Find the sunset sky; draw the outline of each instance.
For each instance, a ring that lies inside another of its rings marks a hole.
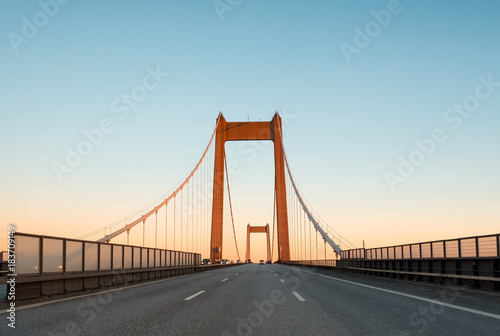
[[[303,194],[321,217],[354,245],[371,247],[496,233],[500,231],[500,3],[496,1],[271,1],[136,1],[105,3],[100,1],[0,1],[0,136],[0,218],[2,247],[10,223],[23,232],[75,238],[115,222],[142,209],[170,191],[188,175],[201,156],[214,129],[220,110],[228,121],[270,121],[277,110],[284,119],[284,145],[292,170]],[[272,143],[227,143],[227,159],[237,168],[229,173],[240,255],[244,259],[246,226],[272,224],[274,169]],[[253,234],[251,259],[265,259],[264,235]],[[227,258],[236,259],[230,223],[226,215],[224,250]],[[78,149],[86,153],[80,160],[68,158]],[[77,147],[90,137],[96,142],[89,148]]]

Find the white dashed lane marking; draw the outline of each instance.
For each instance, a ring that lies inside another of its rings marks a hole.
[[[186,300],[190,300],[201,294],[205,292],[205,290],[201,290],[203,291],[200,291],[184,299],[184,300],[188,301]]]
[[[294,291],[292,293],[296,296],[299,301],[304,302],[305,300],[301,295]]]

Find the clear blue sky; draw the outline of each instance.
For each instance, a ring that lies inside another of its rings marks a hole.
[[[488,94],[458,126],[457,111],[443,117],[454,104],[473,103],[480,77],[500,83],[500,3],[496,1],[400,1],[398,6],[386,1],[234,1],[220,0],[218,13],[213,1],[129,1],[111,2],[74,0],[55,9],[53,1],[0,1],[0,156],[0,220],[2,227],[15,222],[21,231],[74,237],[113,222],[149,204],[176,185],[196,163],[211,134],[219,110],[229,121],[270,120],[275,110],[291,115],[283,134],[288,157],[303,193],[321,216],[356,245],[366,238],[368,246],[499,232],[500,221],[500,86],[484,87],[478,92]],[[242,224],[272,221],[272,148],[268,145],[251,164],[238,151],[238,145],[228,145],[228,158],[242,163],[243,172],[234,178],[235,215]],[[60,183],[52,167],[54,162],[64,163],[68,145],[73,148],[84,138],[81,131],[93,129],[108,117],[115,127]],[[434,129],[441,128],[446,137],[414,172],[392,190],[384,175],[389,171],[397,174],[400,160],[418,149],[415,139],[430,138]],[[124,120],[110,105],[142,82],[150,67],[169,73]],[[398,8],[384,24],[376,23],[371,11],[378,12]],[[369,45],[356,46],[356,27],[371,34]],[[348,44],[358,49],[348,61],[340,46]],[[43,15],[41,3],[48,3],[53,16]],[[39,21],[36,35],[28,26]],[[231,8],[222,13],[221,3]],[[266,216],[255,215],[259,208]]]

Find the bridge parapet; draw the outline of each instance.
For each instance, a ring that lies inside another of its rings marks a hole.
[[[495,257],[500,257],[500,234],[487,235],[425,242],[367,249],[361,248],[341,251],[341,260],[364,259],[370,260],[383,259],[413,259],[436,258],[472,258]]]
[[[500,234],[487,235],[425,242],[367,249],[362,248],[341,251],[341,260],[337,261],[337,267],[353,272],[428,281],[431,280],[440,282],[445,279],[452,282],[473,287],[480,287],[492,289],[498,289],[500,285]]]
[[[205,268],[201,265],[201,255],[196,253],[100,242],[80,240],[49,236],[44,236],[16,232],[15,237],[15,262],[16,284],[16,297],[20,299],[52,295],[123,284],[151,279],[195,272]]]

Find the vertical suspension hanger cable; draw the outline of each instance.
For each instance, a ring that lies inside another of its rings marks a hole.
[[[145,218],[143,221],[143,247],[145,247]]]
[[[304,243],[302,219],[301,210],[299,206],[299,204],[297,204],[297,213],[299,228],[300,246],[300,250],[301,260],[303,260],[305,259],[303,255],[303,243]]]
[[[298,232],[298,244],[300,258],[301,260],[303,259],[302,254],[302,231],[300,218],[299,213],[299,207],[298,200],[296,200],[296,216]]]
[[[167,232],[168,234],[168,203],[166,203],[165,206],[165,250],[167,250],[167,246],[168,240],[167,242],[168,237]]]
[[[302,220],[301,209],[300,205],[297,199],[297,213],[299,229],[299,242],[300,250],[301,260],[304,260],[305,258],[303,254],[304,249],[303,248],[304,241],[303,230]]]
[[[182,206],[183,199],[182,195],[183,195],[182,191],[185,189],[181,189],[181,250],[182,252],[182,230],[183,232],[182,227],[182,209],[183,211]]]
[[[272,246],[271,261],[271,263],[273,259],[274,247],[274,241],[275,223],[276,204],[276,176],[275,178],[274,188],[273,205],[273,217],[272,236]]]
[[[200,189],[199,191],[200,185],[200,172],[197,172],[196,180],[197,186],[196,190],[197,196],[197,200],[196,205],[197,203],[196,210],[196,233],[197,231],[196,240],[196,248],[195,250],[199,252],[200,251],[199,244],[200,243],[199,239],[200,235],[199,230],[199,199]]]
[[[198,171],[198,174],[195,181],[196,183],[195,194],[196,200],[197,201],[193,203],[196,205],[195,214],[195,224],[196,228],[195,233],[195,253],[199,253],[199,202],[199,191],[200,185],[199,180],[200,176]]]
[[[302,208],[301,209],[301,220],[303,225],[304,235],[304,239],[303,237],[304,243],[304,259],[307,260],[307,233],[304,212]]]
[[[194,182],[197,180],[193,179],[193,184],[191,187],[191,252],[193,252],[195,251],[194,246]]]
[[[238,259],[241,260],[240,258],[239,251],[237,243],[236,235],[235,230],[233,213],[231,197],[230,190],[228,173],[226,157],[225,153],[224,151],[223,157],[225,168],[226,178],[226,182],[227,186],[228,194],[230,209],[232,225],[234,238]]]
[[[204,169],[202,186],[203,184],[203,216],[202,229],[203,233],[202,238],[202,243],[203,253],[205,253],[207,234],[206,236],[207,217],[208,199],[207,195],[208,189],[208,178],[207,174],[208,168],[207,170],[209,158],[207,158]]]
[[[312,238],[311,233],[312,235],[312,224],[310,220],[308,220],[309,224],[309,259],[313,260],[312,259]],[[305,211],[304,214],[305,216]]]
[[[176,234],[176,195],[174,198],[174,215],[173,232],[173,248],[175,251]]]
[[[318,260],[318,232],[316,228],[316,260]]]

